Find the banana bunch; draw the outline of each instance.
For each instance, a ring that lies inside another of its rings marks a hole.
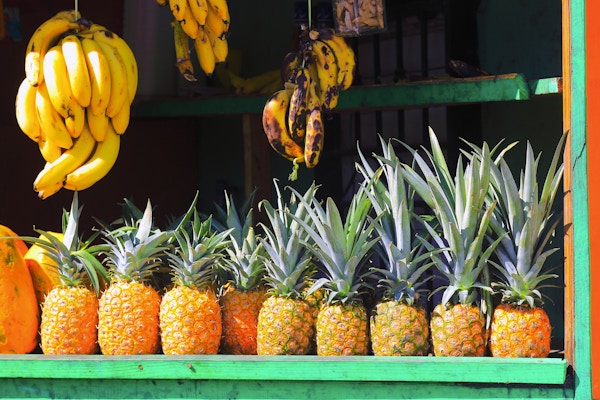
[[[288,179],[295,180],[300,163],[305,163],[307,168],[313,168],[318,164],[324,143],[324,130],[323,115],[336,107],[340,92],[347,89],[352,85],[356,64],[355,54],[344,38],[337,36],[331,28],[305,29],[301,33],[299,50],[288,53],[284,58],[280,73],[284,83],[284,88],[276,91],[269,97],[263,110],[262,119],[264,131],[271,146],[278,154],[293,162],[293,170]]]
[[[130,108],[137,90],[138,78],[138,68],[134,54],[126,42],[116,34],[99,25],[82,18],[78,12],[71,10],[60,12],[40,25],[30,38],[25,57],[25,76],[18,89],[15,104],[16,119],[21,130],[31,139],[36,142],[46,164],[34,180],[34,189],[43,200],[63,188],[80,191],[88,188],[105,176],[113,166],[119,153],[120,137],[128,128],[130,117]]]
[[[282,88],[283,86],[280,69],[274,69],[247,78],[239,76],[227,68],[228,77],[232,87],[236,94],[269,94]]]
[[[230,18],[227,0],[156,0],[160,6],[169,6],[175,19],[173,23],[176,60],[176,66],[186,80],[195,81],[193,65],[190,58],[190,50],[189,39],[193,40],[197,58],[201,68],[208,77],[212,76],[217,63],[224,62],[228,54],[228,44],[227,37],[229,32]]]

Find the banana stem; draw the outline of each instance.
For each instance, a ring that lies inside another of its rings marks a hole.
[[[297,158],[293,160],[293,166],[292,171],[289,175],[288,178],[289,181],[293,181],[297,180],[298,173],[299,167],[298,159]]]
[[[309,31],[312,27],[312,9],[311,0],[307,0],[308,21],[308,25]]]

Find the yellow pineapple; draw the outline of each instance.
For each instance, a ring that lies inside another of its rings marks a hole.
[[[269,223],[261,225],[266,236],[260,239],[267,253],[264,259],[266,270],[266,281],[269,288],[269,295],[260,309],[257,330],[257,351],[259,355],[301,355],[310,353],[314,332],[314,324],[312,308],[305,300],[302,293],[308,279],[313,273],[313,262],[309,251],[303,243],[307,238],[299,222],[306,218],[306,203],[312,202],[317,188],[313,183],[302,197],[302,202],[298,203],[293,195],[286,204],[276,180],[275,185],[277,193],[277,208],[273,207],[268,200],[263,200],[260,204],[266,212]]]
[[[490,307],[488,260],[498,241],[492,242],[483,250],[487,231],[496,202],[487,201],[492,163],[490,151],[486,143],[477,154],[466,154],[467,164],[463,165],[463,154],[459,157],[454,177],[450,172],[435,133],[430,129],[431,152],[426,150],[427,160],[416,151],[410,150],[421,171],[420,175],[408,165],[403,166],[403,177],[433,212],[434,222],[421,222],[430,236],[429,240],[422,242],[431,253],[432,260],[445,282],[435,291],[442,291],[442,295],[431,316],[430,326],[434,355],[439,356],[483,356],[487,348],[487,315],[482,311]]]
[[[429,350],[429,318],[427,312],[423,306],[417,303],[410,304],[393,299],[394,300],[381,301],[377,303],[374,311],[372,312],[370,326],[371,343],[373,354],[381,356],[418,356],[427,355]]]
[[[314,325],[313,329],[316,334],[316,323],[319,311],[324,303],[327,294],[325,289],[322,287],[315,290],[310,292],[310,290],[315,281],[314,277],[308,279],[305,287],[302,291],[302,296],[308,304],[310,308],[313,319]],[[310,354],[316,354],[317,350],[316,339],[316,335],[313,334],[311,341],[311,347]]]
[[[452,304],[438,304],[434,309],[431,316],[431,333],[434,352],[435,356],[484,356],[487,348],[487,340],[486,319],[479,306],[472,304],[465,304],[459,302]]]
[[[95,256],[103,246],[90,246],[93,237],[84,243],[78,235],[79,218],[81,211],[78,205],[77,191],[72,200],[70,212],[65,212],[63,220],[66,224],[60,236],[41,230],[35,230],[40,234],[39,238],[25,238],[44,249],[56,267],[57,283],[47,294],[43,303],[40,330],[40,344],[44,354],[94,354],[98,352],[97,330],[98,318],[98,292],[101,279],[106,279],[106,272]]]
[[[323,277],[316,280],[309,293],[322,287],[326,289],[327,297],[318,314],[316,325],[317,354],[325,356],[344,355],[367,355],[369,348],[368,315],[362,300],[362,294],[369,287],[365,279],[372,249],[377,239],[372,237],[373,225],[369,223],[367,216],[371,209],[371,203],[362,185],[352,198],[352,200],[344,222],[338,208],[331,198],[327,199],[325,209],[314,197],[309,201],[302,197],[298,198],[306,209],[306,218],[294,218],[303,228],[311,240],[309,247],[323,267]]]
[[[155,288],[147,284],[152,275],[154,268],[162,262],[161,258],[164,254],[170,234],[153,228],[152,219],[152,208],[149,199],[142,218],[129,220],[123,225],[112,230],[106,228],[102,230],[109,248],[105,251],[105,262],[109,269],[111,280],[109,287],[103,292],[99,302],[99,312],[98,339],[101,352],[107,355],[155,354],[159,349],[159,311],[161,299]]]
[[[401,163],[393,148],[391,140],[387,143],[380,137],[383,155],[373,155],[379,167],[374,170],[359,148],[358,150],[361,161],[358,167],[366,182],[377,219],[372,221],[379,236],[376,247],[381,265],[373,268],[382,291],[381,296],[372,313],[370,320],[371,347],[374,355],[383,356],[406,356],[427,355],[429,350],[429,316],[423,305],[419,303],[420,293],[424,291],[423,286],[430,278],[425,274],[431,266],[430,253],[425,252],[413,225],[419,221],[413,210],[413,202],[414,191],[408,191],[402,175]]]
[[[516,182],[508,165],[504,159],[499,159],[492,180],[492,193],[499,205],[491,223],[493,234],[490,241],[500,236],[501,240],[494,253],[496,257],[493,262],[496,272],[491,286],[501,294],[500,304],[493,311],[490,336],[490,350],[493,357],[547,357],[550,352],[551,334],[552,328],[547,313],[542,309],[543,301],[540,289],[547,286],[541,283],[558,276],[543,272],[543,266],[548,257],[559,249],[550,247],[555,228],[560,221],[559,216],[552,213],[552,207],[561,182],[564,169],[563,163],[559,164],[565,138],[563,134],[557,146],[540,193],[537,181],[539,159],[534,154],[531,144],[527,143],[525,166],[520,175],[520,186]]]
[[[247,199],[241,211],[237,211],[233,197],[225,193],[226,208],[216,207],[222,223],[217,224],[219,231],[230,230],[228,244],[225,256],[220,264],[225,273],[225,281],[219,298],[222,309],[222,320],[223,330],[221,342],[221,352],[226,354],[253,355],[257,354],[257,326],[259,313],[267,292],[261,282],[264,276],[263,246],[259,242],[252,226],[252,195]],[[240,212],[245,211],[244,218],[240,217]]]
[[[185,223],[174,232],[176,240],[173,247],[166,252],[172,269],[174,286],[163,295],[159,315],[163,354],[216,354],[219,350],[222,330],[221,309],[214,288],[216,263],[222,256],[221,251],[226,244],[228,231],[217,233],[212,230],[212,217],[201,220],[193,202],[193,216],[189,225]]]
[[[219,299],[222,306],[222,319],[223,331],[221,345],[221,352],[225,354],[250,355],[257,355],[257,332],[258,316],[262,305],[266,297],[266,291],[264,287],[260,286],[250,290],[244,290],[239,288],[234,285],[228,285],[224,290]]]

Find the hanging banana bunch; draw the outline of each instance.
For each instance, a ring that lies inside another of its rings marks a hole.
[[[79,191],[90,187],[108,174],[115,163],[120,150],[120,137],[129,126],[130,108],[136,94],[138,82],[138,68],[134,54],[126,42],[116,34],[102,26],[83,19],[77,10],[69,10],[60,12],[40,25],[30,38],[25,57],[25,76],[17,92],[15,104],[16,119],[22,132],[37,143],[46,164],[35,179],[33,187],[41,199],[47,198],[62,188]]]
[[[156,0],[160,6],[168,6],[173,14],[174,39],[176,58],[176,66],[184,78],[189,81],[195,81],[194,68],[190,58],[191,48],[189,41],[193,41],[196,54],[199,64],[204,73],[210,77],[214,73],[217,63],[225,62],[228,54],[228,44],[227,37],[229,32],[230,18],[227,0]]]
[[[301,31],[299,50],[286,54],[282,63],[281,74],[285,87],[272,94],[268,99],[263,110],[262,118],[264,131],[271,146],[278,154],[293,162],[293,170],[288,179],[295,180],[300,163],[304,163],[307,168],[313,168],[318,164],[324,143],[324,134],[323,115],[336,107],[340,92],[351,87],[356,67],[355,53],[343,37],[337,36],[332,28],[310,29],[306,28]]]

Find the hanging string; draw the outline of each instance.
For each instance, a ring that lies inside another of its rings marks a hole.
[[[308,10],[307,8],[308,16],[308,25],[309,31],[312,27],[312,11],[311,0],[307,0],[308,5],[307,3]]]

